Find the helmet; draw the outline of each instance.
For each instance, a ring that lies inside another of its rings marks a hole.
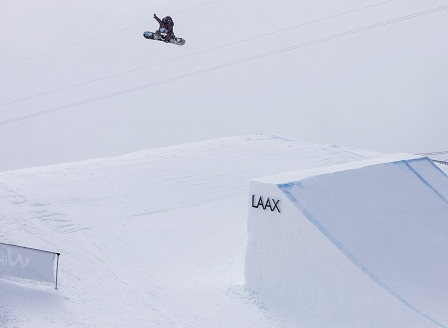
[[[174,24],[172,18],[170,16],[166,16],[163,20],[163,21],[168,23],[169,25],[174,26]]]

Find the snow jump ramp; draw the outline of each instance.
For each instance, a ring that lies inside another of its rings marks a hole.
[[[245,269],[246,287],[268,299],[290,309],[301,318],[320,318],[325,327],[448,327],[448,178],[429,158],[403,154],[398,154],[334,166],[299,171],[252,180],[250,184],[248,227],[248,240]]]

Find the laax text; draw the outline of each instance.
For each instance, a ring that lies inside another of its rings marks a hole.
[[[259,197],[258,202],[259,203],[255,204],[255,195],[252,195],[252,207],[255,208],[259,208],[260,205],[262,209],[265,210],[268,208],[272,211],[277,210],[280,214],[280,210],[278,206],[280,200],[278,200],[267,198],[266,202],[264,202],[262,196]]]

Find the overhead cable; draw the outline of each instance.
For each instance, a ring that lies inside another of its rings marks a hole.
[[[277,50],[235,61],[182,75],[175,77],[132,88],[109,94],[62,106],[14,118],[8,120],[0,121],[0,125],[11,123],[30,118],[47,114],[85,104],[101,100],[144,89],[171,82],[202,74],[232,66],[271,56],[297,49],[316,44],[358,33],[406,20],[448,9],[448,5],[439,7],[390,20],[356,29],[322,38],[303,43]]]
[[[187,55],[163,61],[137,68],[114,74],[104,77],[69,86],[46,92],[36,95],[12,101],[6,103],[0,104],[0,107],[39,97],[50,94],[66,90],[88,84],[111,78],[126,74],[140,70],[160,65],[178,60],[183,59],[201,54],[220,49],[241,43],[264,37],[270,35],[286,31],[292,29],[319,22],[340,16],[359,11],[364,10],[376,6],[391,2],[396,0],[390,0],[371,5],[346,12],[326,17],[308,22],[274,31],[246,39],[234,42],[220,46],[208,49]]]
[[[439,152],[425,153],[420,153],[415,155],[426,155],[430,156],[431,155],[435,155],[448,154],[448,151],[443,151]]]
[[[141,26],[149,23],[153,21],[149,21],[142,23],[118,30],[96,37],[79,42],[63,47],[49,51],[30,57],[24,59],[0,66],[0,69],[9,66],[33,59],[39,57],[52,53],[56,52],[76,46],[108,36],[127,30],[140,26]],[[216,0],[197,6],[178,12],[172,14],[172,15],[176,15],[195,9],[214,3],[221,1],[222,0]]]

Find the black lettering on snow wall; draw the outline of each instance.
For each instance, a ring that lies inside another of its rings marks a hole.
[[[280,213],[281,212],[278,206],[280,200],[278,200],[267,198],[266,202],[265,204],[261,196],[259,197],[258,202],[255,206],[255,195],[252,195],[252,207],[255,208],[259,208],[260,205],[263,210],[267,210],[265,209],[268,208],[272,211],[276,210]]]

